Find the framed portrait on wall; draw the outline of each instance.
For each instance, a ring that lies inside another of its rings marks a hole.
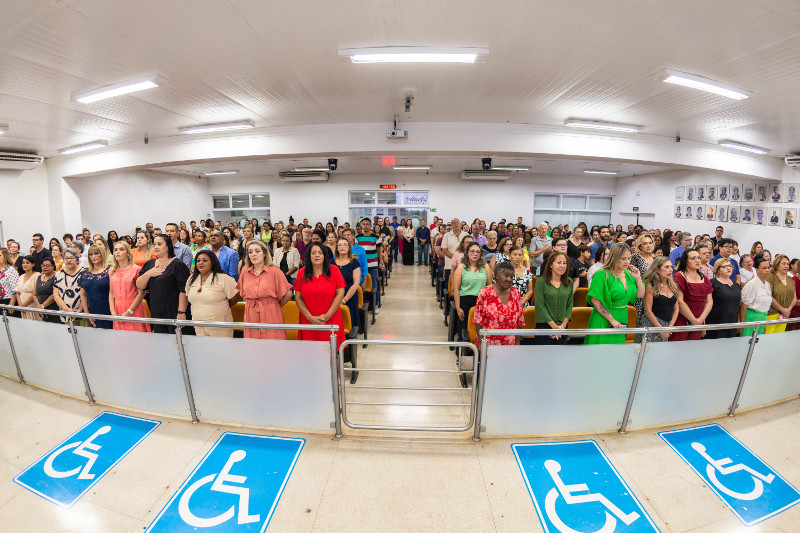
[[[754,220],[755,216],[755,207],[752,205],[745,205],[741,207],[740,214],[740,219],[741,223],[746,224],[752,224]]]
[[[743,198],[743,184],[730,184],[728,190],[729,200],[735,202],[741,202]]]
[[[675,190],[675,201],[679,202],[684,200],[684,186],[677,186]]]
[[[695,201],[696,199],[695,193],[696,187],[694,186],[687,186],[685,189],[685,197],[686,201]]]
[[[760,206],[756,206],[754,210],[753,219],[753,224],[758,225],[767,225],[767,211],[765,207]]]
[[[690,220],[694,219],[694,205],[692,204],[686,204],[684,210],[684,218],[688,220]]]
[[[788,228],[792,228],[796,227],[797,209],[795,208],[783,208],[783,226]]]
[[[718,197],[719,201],[729,201],[729,187],[726,183],[722,185],[718,185]]]
[[[736,205],[729,205],[728,208],[728,221],[732,223],[740,223],[740,206]]]
[[[788,203],[800,203],[800,184],[796,183],[789,183],[784,184],[785,192],[784,201]]]
[[[718,201],[718,185],[706,185],[705,188],[705,197],[706,201]]]
[[[755,201],[755,188],[754,184],[744,184],[742,190],[743,197],[743,201],[747,202],[751,202]]]
[[[699,201],[706,201],[705,191],[706,187],[707,186],[699,185],[695,187],[696,200]]]
[[[781,209],[777,207],[770,207],[766,210],[769,218],[768,222],[770,226],[779,226],[781,222]]]
[[[683,205],[681,204],[675,204],[674,207],[674,218],[679,219],[683,218]]]
[[[697,205],[697,204],[694,206],[695,210],[695,220],[704,220],[705,212],[704,206],[702,205]]]
[[[728,222],[728,206],[725,204],[718,204],[717,207],[717,211],[716,220],[719,222]]]
[[[769,202],[780,203],[785,201],[784,187],[783,184],[771,184],[768,190],[769,198],[770,196]]]
[[[710,221],[716,221],[717,206],[714,204],[706,204],[705,207],[705,220]]]
[[[769,184],[760,183],[756,185],[756,197],[755,201],[760,202],[767,202],[768,198]]]

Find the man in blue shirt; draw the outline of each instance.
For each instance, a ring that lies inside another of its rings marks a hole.
[[[229,275],[235,279],[238,279],[238,262],[239,260],[237,252],[228,246],[224,246],[224,238],[221,231],[215,229],[210,233],[209,240],[211,249],[217,257],[220,263],[221,268]]]
[[[178,241],[179,233],[179,228],[176,223],[170,222],[165,227],[166,235],[171,239],[175,256],[185,264],[191,270],[193,256],[190,247]]]
[[[430,229],[428,228],[425,220],[421,220],[420,224],[415,233],[415,235],[419,245],[417,249],[418,253],[417,264],[427,266],[428,264],[430,253]]]
[[[738,263],[736,260],[730,257],[733,251],[734,240],[727,238],[723,238],[718,241],[719,249],[719,253],[710,260],[709,263],[712,267],[718,259],[725,258],[729,259],[733,267],[730,277],[731,281],[738,284],[740,283],[740,271]]]
[[[683,254],[685,250],[691,249],[692,245],[692,234],[688,232],[683,232],[681,238],[681,245],[676,248],[669,254],[669,258],[673,266],[673,272],[676,272],[677,270],[678,263]]]
[[[394,238],[391,242],[391,250],[394,262],[397,262],[397,260],[399,249],[398,237],[397,233],[397,229],[400,225],[397,220],[397,216],[393,216],[390,225],[393,231]]]

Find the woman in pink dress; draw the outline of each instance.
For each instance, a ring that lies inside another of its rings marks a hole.
[[[323,248],[323,244],[318,242],[312,242],[306,250],[305,266],[299,270],[294,286],[295,292],[295,299],[300,315],[299,320],[300,324],[324,325],[338,325],[339,329],[336,333],[338,349],[344,341],[343,320],[340,309],[340,305],[343,299],[346,283],[337,266],[331,265]],[[317,340],[329,342],[330,338],[330,333],[326,331],[301,331],[297,337],[302,340]]]
[[[248,242],[245,252],[242,270],[236,287],[246,304],[244,315],[244,322],[280,324],[284,322],[281,307],[292,298],[291,287],[282,271],[272,263],[271,256],[266,244],[259,239]],[[258,329],[244,329],[244,337],[256,339],[271,339],[286,340],[285,330]]]
[[[136,288],[135,280],[140,271],[140,267],[133,263],[133,256],[131,248],[125,240],[119,240],[114,244],[113,257],[113,265],[109,273],[110,286],[109,295],[109,307],[112,315],[118,316],[146,318],[145,307],[140,305],[144,297],[145,292]],[[120,330],[142,332],[151,332],[150,325],[143,323],[113,321],[113,330]]]

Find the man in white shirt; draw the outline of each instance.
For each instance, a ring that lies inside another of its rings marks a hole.
[[[537,236],[532,239],[529,252],[530,259],[531,271],[537,274],[543,263],[543,254],[551,249],[552,238],[548,237],[547,233],[549,226],[545,221],[539,224]]]
[[[449,260],[458,247],[462,240],[466,237],[466,233],[461,230],[461,223],[458,218],[454,218],[451,223],[451,230],[444,235],[440,247],[441,251],[445,257],[444,267],[445,271],[444,276],[445,286],[447,286],[450,274],[451,264]]]

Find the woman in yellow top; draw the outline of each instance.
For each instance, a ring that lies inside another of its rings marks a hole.
[[[780,254],[775,257],[768,280],[772,293],[772,304],[768,312],[767,317],[768,321],[772,320],[785,319],[790,317],[792,308],[797,304],[797,299],[795,289],[795,280],[788,273],[790,266],[790,259],[785,255]],[[768,326],[764,329],[767,334],[786,331],[786,324],[780,324],[781,325]]]
[[[272,250],[271,242],[272,242],[273,233],[271,225],[269,221],[265,220],[263,224],[259,233],[259,237],[261,241],[267,244],[268,249]]]

